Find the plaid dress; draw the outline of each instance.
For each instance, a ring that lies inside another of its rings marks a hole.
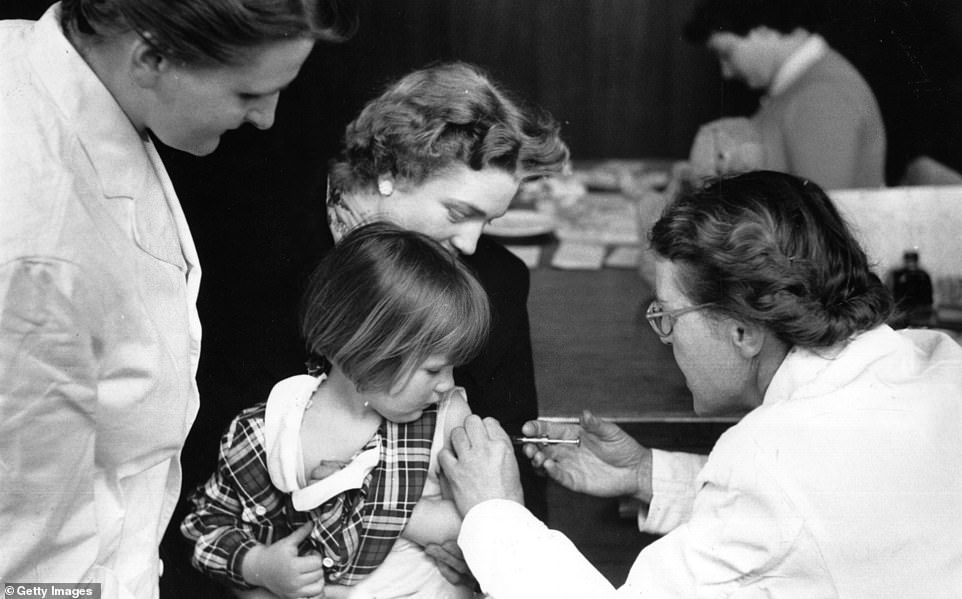
[[[279,490],[272,484],[267,465],[264,429],[266,402],[239,413],[221,440],[218,467],[210,479],[189,496],[194,509],[181,524],[181,533],[196,544],[192,561],[195,567],[232,586],[248,589],[255,588],[243,580],[240,567],[248,551],[258,544],[270,544],[288,535],[306,521],[315,521],[314,531],[300,549],[318,551],[325,559],[326,579],[332,584],[355,585],[380,565],[400,535],[422,493],[427,476],[432,442],[437,421],[437,406],[429,407],[418,420],[410,423],[394,423],[383,420],[376,433],[362,449],[379,448],[379,462],[365,479],[360,489],[351,489],[333,497],[308,512],[294,510],[290,495]]]

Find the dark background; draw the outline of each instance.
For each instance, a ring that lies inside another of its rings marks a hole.
[[[337,150],[344,127],[387,82],[433,61],[458,59],[480,64],[521,99],[545,108],[558,119],[575,160],[606,158],[685,158],[698,125],[718,117],[753,112],[758,96],[738,84],[722,82],[717,64],[709,51],[683,42],[680,29],[695,0],[357,0],[361,28],[351,41],[338,45],[318,44],[296,81],[282,95],[274,128],[264,132],[249,127],[227,133],[215,154],[204,159],[160,148],[192,229],[204,272],[198,305],[204,325],[203,354],[198,378],[202,407],[184,453],[186,489],[212,470],[216,439],[238,409],[264,399],[272,381],[300,370],[300,344],[273,334],[277,330],[292,330],[300,282],[319,254],[314,240],[324,224],[323,199],[326,164]],[[962,3],[957,0],[834,0],[824,35],[864,74],[879,100],[889,139],[888,176],[895,183],[909,158],[924,152],[962,171]],[[163,590],[167,597],[214,596],[199,586],[189,590],[176,583],[191,576],[181,561],[169,559]],[[36,18],[49,6],[49,0],[0,0],[0,18]],[[263,389],[233,384],[238,378],[209,359],[213,355],[235,359],[234,369],[262,370]]]
[[[318,46],[298,80],[282,97],[275,128],[269,132],[242,131],[226,135],[221,149],[198,166],[195,159],[168,153],[182,199],[188,203],[197,187],[237,200],[241,194],[269,203],[278,195],[301,197],[317,187],[326,161],[334,152],[343,127],[387,81],[436,60],[462,59],[479,64],[523,99],[544,107],[563,123],[563,132],[576,159],[615,157],[685,157],[698,124],[722,115],[751,113],[756,97],[740,85],[721,82],[715,60],[706,50],[684,43],[679,32],[694,0],[356,0],[362,26],[353,40],[339,46]],[[890,142],[889,175],[894,183],[907,159],[923,151],[962,171],[962,146],[955,141],[962,101],[962,4],[956,0],[833,0],[824,32],[829,41],[858,67],[874,90],[882,107]],[[0,18],[36,18],[49,4],[49,0],[0,0]]]

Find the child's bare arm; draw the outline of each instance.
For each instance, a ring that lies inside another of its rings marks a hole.
[[[422,546],[429,544],[439,544],[457,539],[462,520],[451,498],[442,475],[441,480],[442,497],[423,498],[417,503],[402,536]],[[459,395],[452,395],[449,400],[449,404],[444,422],[444,434],[445,446],[450,446],[450,431],[462,425],[464,420],[471,412],[465,400]]]
[[[406,539],[423,546],[429,544],[440,544],[446,541],[456,539],[461,525],[461,518],[453,501],[439,497],[435,498],[422,498],[416,505],[402,535]]]

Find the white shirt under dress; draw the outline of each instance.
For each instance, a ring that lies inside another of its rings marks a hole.
[[[265,412],[265,439],[269,473],[275,486],[291,495],[295,510],[306,511],[318,506],[345,490],[361,488],[366,476],[377,465],[380,449],[374,448],[361,452],[346,467],[323,479],[307,485],[301,445],[300,429],[304,413],[310,405],[311,397],[324,378],[300,374],[276,384],[268,399]],[[471,599],[473,592],[467,587],[453,585],[444,579],[435,563],[419,545],[401,537],[395,543],[385,560],[371,575],[351,588],[350,599]],[[431,449],[429,467],[422,497],[439,497],[441,493],[437,456],[444,444],[445,421],[452,393],[466,401],[465,390],[456,386],[438,405],[437,423]]]

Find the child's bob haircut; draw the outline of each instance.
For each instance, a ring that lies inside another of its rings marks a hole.
[[[424,235],[381,222],[364,225],[347,234],[321,262],[311,276],[303,299],[301,329],[309,352],[338,366],[361,392],[387,392],[406,380],[429,356],[442,355],[455,365],[464,364],[480,351],[486,341],[491,319],[487,295],[469,269],[436,241]]]

